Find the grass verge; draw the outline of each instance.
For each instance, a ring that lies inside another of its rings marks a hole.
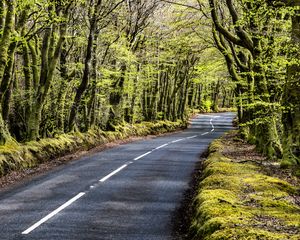
[[[91,149],[97,146],[118,140],[125,139],[131,137],[139,137],[143,136],[161,134],[177,130],[186,127],[186,123],[179,121],[175,122],[165,121],[159,121],[155,122],[147,122],[131,125],[129,124],[116,127],[116,131],[113,132],[103,131],[99,129],[91,130],[85,133],[76,133],[60,135],[54,138],[44,139],[37,141],[28,142],[24,144],[20,144],[16,142],[11,142],[3,146],[0,146],[0,177],[2,177],[13,171],[17,171],[32,168],[44,163],[65,155],[79,151],[83,151]]]
[[[202,173],[202,178],[197,188],[197,192],[193,201],[193,211],[189,235],[189,239],[202,239],[206,240],[227,239],[252,240],[256,239],[269,240],[300,239],[300,206],[299,179],[280,167],[278,163],[269,161],[255,151],[254,146],[248,144],[239,139],[236,132],[232,132],[221,139],[214,141],[209,148],[209,154],[207,158],[204,162],[204,169]]]

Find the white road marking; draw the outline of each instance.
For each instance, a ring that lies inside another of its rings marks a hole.
[[[163,148],[169,145],[169,143],[167,143],[165,144],[160,146],[154,149],[157,150]]]
[[[199,135],[193,135],[195,136],[187,137],[187,139],[192,139],[197,137]]]
[[[136,161],[152,153],[152,151],[150,151],[142,155],[135,158],[134,161]]]
[[[213,121],[212,123],[213,119],[212,120],[211,118],[210,123],[212,127],[213,128],[214,128]]]
[[[85,192],[81,192],[71,199],[52,212],[30,227],[21,233],[26,236],[28,234],[44,223],[63,210],[82,197],[86,194]],[[116,174],[125,168],[129,165],[134,163],[130,161],[125,164],[111,173],[99,180],[99,182],[104,182],[114,175]],[[172,141],[171,143],[176,143],[182,141],[186,139],[192,139],[197,137],[199,135],[195,135],[193,136],[176,140]],[[136,161],[152,153],[154,151],[153,150],[135,158],[134,161]],[[170,143],[166,143],[166,144],[160,146],[154,149],[156,150],[160,149],[169,145]],[[211,132],[214,132],[213,117],[210,121],[212,128]],[[209,132],[204,132],[206,133],[200,134],[203,136],[209,134]],[[95,188],[95,186],[91,184],[90,189]],[[216,116],[214,118],[218,118],[221,116]]]
[[[81,192],[58,208],[39,221],[30,227],[26,230],[22,232],[23,235],[27,235],[28,234],[41,225],[57,214],[64,209],[69,206],[77,200],[86,194],[87,193]]]
[[[124,164],[124,165],[114,171],[106,176],[99,180],[99,182],[104,182],[111,177],[122,170],[123,169],[127,167],[128,165],[129,164]]]
[[[172,143],[176,143],[184,140],[185,139],[180,139],[172,141]]]

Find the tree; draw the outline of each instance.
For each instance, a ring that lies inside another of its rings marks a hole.
[[[215,0],[209,0],[211,10],[211,14],[214,25],[220,36],[214,35],[218,46],[222,52],[226,59],[228,68],[233,78],[239,82],[237,91],[242,97],[245,91],[248,95],[248,103],[243,105],[243,101],[240,101],[239,108],[239,112],[240,122],[244,123],[249,129],[247,134],[248,139],[254,139],[259,149],[270,157],[282,157],[282,152],[281,143],[276,123],[278,119],[279,113],[278,103],[280,98],[276,98],[271,94],[272,84],[272,79],[276,76],[270,75],[266,67],[266,63],[264,59],[268,56],[268,60],[273,58],[277,52],[268,51],[267,46],[272,43],[272,38],[275,31],[272,25],[267,23],[267,19],[264,17],[264,13],[268,11],[268,4],[264,1],[244,1],[237,7],[232,0],[226,0],[225,9],[223,9],[230,17],[229,25],[233,27],[226,28],[229,22],[225,22],[226,16],[221,12],[217,10],[223,6],[216,4]],[[243,49],[237,55],[235,45]],[[248,86],[246,90],[242,88],[243,82],[247,82]],[[271,39],[263,33],[271,31]],[[244,77],[241,79],[242,74],[235,74],[242,71]],[[255,94],[256,99],[251,96]],[[245,8],[245,13],[241,10]],[[227,53],[230,48],[231,53]],[[234,31],[229,30],[234,28]],[[254,88],[251,87],[254,83]]]
[[[205,60],[212,65],[224,63],[219,54],[209,50],[214,47],[212,37],[203,39],[202,32],[208,35],[210,28],[206,21],[202,24],[198,24],[203,15],[199,7],[191,7],[187,10],[185,5],[170,5],[161,1],[134,1],[130,0],[108,1],[81,0],[83,1],[53,1],[43,0],[29,1],[0,1],[0,13],[6,17],[0,19],[0,41],[0,75],[1,79],[0,90],[1,109],[0,120],[0,143],[4,144],[9,140],[14,138],[20,142],[36,140],[74,131],[84,132],[93,129],[105,129],[113,130],[125,121],[132,123],[146,121],[186,119],[193,108],[206,109],[212,101],[215,109],[232,101],[231,87],[221,88],[221,82],[227,82],[226,78],[220,77],[221,73],[207,74],[212,68],[204,67]]]
[[[300,0],[295,0],[290,3],[294,10],[291,15],[291,20],[292,24],[290,50],[289,54],[290,56],[290,62],[287,69],[287,76],[284,91],[283,103],[284,109],[283,115],[284,135],[284,158],[292,161],[296,161],[300,165],[300,98],[299,94],[300,90],[300,66],[299,62],[300,32],[300,9],[299,11],[300,4]]]
[[[0,45],[0,76],[1,82],[0,97],[1,95],[0,101],[1,99],[0,106],[0,144],[2,145],[6,143],[10,138],[10,134],[4,121],[2,113],[3,112],[2,107],[2,99],[4,94],[7,89],[9,84],[6,83],[2,80],[4,76],[5,72],[5,65],[6,67],[8,61],[9,47],[12,41],[13,33],[14,29],[15,11],[15,1],[1,1],[0,8],[0,13],[4,14],[6,9],[5,23],[3,23],[3,18],[0,25],[1,29],[3,32],[3,34],[1,34]],[[7,7],[5,10],[5,3]]]
[[[126,0],[114,1],[107,1],[97,0],[95,3],[94,0],[90,0],[89,9],[89,27],[88,44],[86,50],[86,55],[84,63],[84,71],[81,83],[77,89],[75,97],[70,114],[69,121],[69,131],[73,130],[75,126],[75,120],[77,113],[78,108],[83,94],[86,90],[89,82],[91,67],[92,55],[96,53],[93,52],[95,43],[97,39],[99,31],[107,25],[106,21],[113,12],[116,9]]]

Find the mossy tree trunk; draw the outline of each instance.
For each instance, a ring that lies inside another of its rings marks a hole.
[[[65,100],[67,92],[68,86],[70,80],[70,76],[68,75],[68,71],[67,62],[68,52],[66,42],[65,42],[62,48],[60,59],[60,75],[61,81],[58,95],[56,103],[56,113],[57,113],[56,117],[56,121],[57,131],[63,133],[64,133],[65,129],[65,118],[64,114],[65,110]]]
[[[270,158],[282,158],[282,147],[276,123],[278,120],[278,114],[280,110],[275,102],[272,102],[271,96],[269,90],[270,82],[264,69],[264,58],[269,57],[271,60],[273,56],[267,56],[261,51],[265,48],[264,37],[264,33],[260,31],[259,20],[254,16],[250,16],[250,30],[255,33],[252,38],[253,44],[252,54],[253,62],[251,69],[254,75],[254,93],[258,101],[254,101],[254,107],[249,111],[253,110],[253,113],[249,113],[250,121],[258,122],[258,124],[252,124],[250,128],[250,133],[254,133],[257,147]],[[249,11],[258,12],[261,5],[255,2],[248,5]],[[268,25],[264,26],[264,30],[268,32]],[[268,116],[264,114],[268,112]],[[254,115],[258,115],[252,119]],[[258,117],[258,121],[254,119]]]
[[[292,17],[292,31],[291,42],[292,48],[291,53],[291,60],[293,63],[288,67],[287,72],[287,80],[285,85],[283,102],[284,110],[283,114],[284,136],[284,158],[288,160],[295,161],[300,165],[300,67],[299,60],[300,56],[299,52],[300,44],[300,0],[293,0],[291,5],[295,8],[295,12]]]
[[[135,118],[136,101],[138,97],[138,89],[139,77],[141,66],[142,65],[138,63],[136,66],[136,70],[137,72],[136,76],[133,80],[133,91],[132,96],[130,109],[128,118],[128,122],[132,123],[136,122],[135,121],[136,116]]]
[[[96,54],[97,52],[97,46],[98,46],[97,42],[98,36],[97,38],[98,33],[96,33],[94,37],[94,41],[95,43],[93,47],[93,52],[94,52],[92,61],[91,78],[91,83],[89,88],[88,95],[89,99],[87,103],[87,116],[85,130],[87,131],[90,127],[95,127],[96,121],[96,114],[95,116],[96,108],[97,95],[98,71],[98,59]],[[105,60],[106,56],[106,55],[102,56]]]
[[[91,0],[89,8],[90,8],[89,13],[90,11],[89,21],[90,25],[89,29],[88,42],[86,47],[86,51],[84,63],[84,69],[80,84],[76,91],[76,93],[72,106],[69,117],[68,124],[68,131],[72,131],[75,129],[76,121],[76,117],[78,113],[78,109],[83,95],[87,89],[87,88],[89,84],[91,67],[93,54],[97,54],[93,52],[93,46],[95,42],[96,37],[95,35],[97,30],[98,20],[99,16],[98,15],[99,8],[101,4],[101,1],[96,4]]]
[[[5,21],[4,19],[5,11],[5,0],[0,0],[0,38],[2,37],[3,29]]]
[[[5,1],[7,7],[6,9],[6,13],[4,26],[2,36],[1,34],[0,47],[0,75],[1,85],[4,86],[5,84],[5,89],[1,89],[4,90],[1,95],[3,96],[4,93],[9,85],[4,82],[3,81],[3,77],[5,73],[5,69],[7,65],[8,59],[9,47],[11,43],[14,29],[15,15],[15,1],[11,0],[6,0],[8,1]],[[0,103],[0,145],[2,145],[6,143],[11,137],[4,120],[2,114],[2,103]],[[0,8],[0,13],[4,14],[3,13],[4,5],[3,1],[1,1]],[[1,23],[3,26],[3,22],[1,19]]]
[[[31,107],[27,122],[28,140],[37,140],[39,137],[42,110],[44,106],[53,78],[55,70],[57,66],[59,60],[62,47],[64,43],[67,32],[67,21],[69,14],[69,10],[73,2],[70,2],[65,8],[60,10],[57,14],[62,20],[59,25],[53,24],[45,29],[42,43],[41,56],[41,62],[39,80],[37,88],[35,91],[33,100],[31,104]],[[59,37],[57,40],[55,39],[58,31]]]
[[[242,97],[251,87],[252,82],[248,80],[248,89],[244,88],[244,83],[246,79],[241,79],[236,69],[240,72],[248,73],[248,77],[255,76],[253,77],[256,95],[259,100],[253,103],[251,102],[248,103],[254,111],[260,109],[256,112],[259,123],[258,125],[253,112],[252,114],[248,107],[244,108],[243,104],[239,104],[239,118],[248,125],[249,133],[253,134],[259,148],[261,148],[263,152],[267,152],[270,157],[281,157],[281,149],[278,131],[275,123],[276,123],[277,112],[272,112],[274,109],[270,101],[270,96],[268,88],[268,81],[263,66],[262,46],[263,44],[263,33],[258,25],[258,18],[255,14],[259,14],[260,3],[254,2],[247,2],[245,5],[246,9],[254,14],[250,15],[248,19],[249,23],[247,27],[242,27],[239,23],[240,19],[238,10],[232,0],[226,0],[226,6],[231,17],[234,33],[226,28],[226,24],[222,22],[223,18],[219,16],[219,9],[220,5],[214,0],[209,0],[211,10],[211,14],[216,30],[220,33],[218,37],[214,32],[214,37],[218,45],[226,60],[229,72],[233,79],[238,79],[238,92],[242,91]],[[239,46],[251,53],[251,59],[248,64],[235,53],[235,49],[232,44]],[[263,118],[264,113],[259,117],[261,105],[268,106],[267,112],[272,114],[271,120],[267,117]],[[230,45],[232,54],[228,54],[227,43],[222,39],[225,38]],[[252,101],[250,96],[248,99]],[[246,111],[246,116],[243,112]],[[264,30],[268,29],[266,26]],[[253,107],[252,105],[258,105]],[[245,115],[247,119],[244,118]]]
[[[213,105],[212,107],[213,111],[218,112],[219,108],[219,98],[220,94],[221,82],[219,79],[218,82],[217,82],[214,90],[213,91]]]
[[[110,94],[109,100],[110,106],[110,114],[109,112],[110,117],[107,123],[107,127],[106,128],[110,130],[115,130],[115,126],[116,126],[120,124],[124,121],[124,115],[122,101],[123,99],[124,87],[126,76],[127,67],[126,63],[122,63],[120,69],[120,77],[116,80],[114,82],[112,86],[112,91]]]

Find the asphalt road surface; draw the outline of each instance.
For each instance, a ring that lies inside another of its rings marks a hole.
[[[73,240],[78,239],[125,240],[166,240],[173,239],[172,230],[172,217],[181,200],[191,178],[192,173],[201,153],[206,150],[210,142],[232,128],[233,113],[221,113],[217,114],[199,115],[191,121],[191,125],[187,130],[177,133],[151,139],[143,140],[118,146],[69,163],[11,189],[5,191],[0,191],[0,239],[46,239]]]

